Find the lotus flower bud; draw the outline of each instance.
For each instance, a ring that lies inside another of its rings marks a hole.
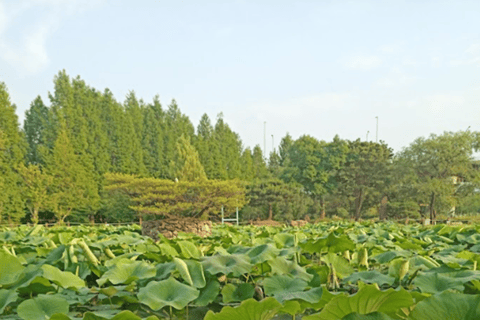
[[[363,248],[358,254],[358,262],[359,266],[364,266],[368,269],[369,268],[368,259],[368,252],[366,248]]]
[[[409,260],[406,259],[401,263],[400,267],[399,272],[399,279],[402,280],[408,272],[409,270]]]

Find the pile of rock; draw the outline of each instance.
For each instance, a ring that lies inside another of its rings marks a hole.
[[[142,222],[142,234],[150,237],[154,239],[154,240],[158,240],[158,234],[161,234],[168,238],[173,238],[177,236],[179,232],[192,233],[196,234],[203,237],[209,236],[211,235],[212,225],[211,221],[204,221],[192,218],[188,218],[172,217],[159,220],[146,221]]]

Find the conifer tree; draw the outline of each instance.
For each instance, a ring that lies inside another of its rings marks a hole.
[[[177,172],[178,179],[185,181],[191,181],[206,180],[207,178],[203,167],[199,159],[198,153],[195,149],[195,147],[191,144],[189,139],[182,135],[179,139],[177,143],[177,148],[179,156],[180,168]]]
[[[153,99],[153,103],[147,106],[143,110],[143,121],[142,146],[144,153],[144,162],[149,176],[159,178],[164,177],[163,159],[164,127],[164,112],[160,103],[158,96]]]
[[[52,176],[53,181],[51,186],[52,194],[50,198],[50,208],[55,214],[60,224],[64,222],[65,218],[72,214],[73,210],[82,210],[86,209],[92,211],[96,209],[98,204],[99,199],[97,186],[94,179],[94,172],[84,167],[81,160],[80,156],[76,154],[67,132],[66,124],[62,121],[60,130],[52,152],[46,160],[46,173]]]
[[[24,131],[27,143],[28,143],[27,156],[27,162],[33,164],[42,164],[43,160],[40,151],[40,146],[46,146],[45,131],[49,125],[49,111],[43,102],[40,96],[37,96],[30,106],[30,109],[26,111],[24,125]]]
[[[242,175],[242,179],[246,181],[251,181],[253,180],[255,176],[254,169],[252,152],[250,148],[246,148],[243,152],[240,161],[241,161]]]
[[[24,161],[26,149],[26,144],[24,137],[19,129],[18,119],[15,113],[16,106],[12,104],[5,84],[0,82],[0,154],[0,222],[6,220],[12,223],[18,222],[25,215],[24,208],[24,201],[21,190],[21,179],[16,169]]]
[[[254,146],[252,161],[253,160],[254,175],[255,179],[265,179],[269,176],[269,172],[266,165],[261,148],[259,145]]]
[[[174,179],[178,170],[180,169],[178,161],[178,155],[177,142],[183,133],[184,137],[192,138],[194,134],[194,128],[188,117],[186,115],[182,114],[175,100],[173,100],[169,106],[165,116],[164,149],[164,158],[165,178],[170,179]]]

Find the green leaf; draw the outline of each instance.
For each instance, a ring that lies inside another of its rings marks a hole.
[[[184,258],[190,259],[191,258],[198,259],[202,256],[200,252],[196,246],[191,242],[187,241],[179,241],[177,243],[180,248],[182,254]]]
[[[59,313],[66,314],[69,312],[69,306],[68,301],[60,297],[56,296],[41,295],[35,298],[23,301],[17,308],[17,312],[19,317],[25,320],[43,320],[48,319],[55,314]]]
[[[0,285],[8,285],[16,282],[19,278],[24,268],[20,262],[18,258],[6,253],[6,252],[0,250]]]
[[[339,236],[340,237],[335,236],[333,232],[327,236],[313,241],[310,240],[300,245],[306,252],[311,253],[320,252],[324,249],[326,249],[330,252],[343,252],[347,250],[355,250],[355,243],[351,240],[345,235]]]
[[[291,275],[308,282],[313,278],[313,275],[306,272],[306,270],[294,262],[279,256],[273,260],[269,260],[268,263],[272,270],[272,274],[285,275]]]
[[[183,284],[177,281],[172,277],[168,279],[158,282],[154,281],[150,282],[147,286],[140,289],[138,295],[139,300],[144,304],[148,306],[153,310],[159,310],[165,306],[171,306],[179,310],[185,308],[188,303],[196,299],[199,295],[199,291],[192,287]]]
[[[218,295],[220,291],[220,283],[216,280],[213,279],[208,282],[206,286],[202,289],[199,296],[193,303],[197,306],[205,306],[214,301]]]
[[[356,272],[344,279],[345,282],[349,282],[356,283],[359,281],[370,284],[375,283],[379,285],[380,286],[384,284],[392,285],[394,283],[395,279],[395,278],[383,274],[376,270],[372,270],[374,271],[370,271]]]
[[[240,302],[248,299],[253,297],[255,290],[251,284],[247,283],[243,283],[239,285],[229,284],[225,285],[221,292],[222,294],[224,304],[225,303],[236,302]]]
[[[158,264],[156,267],[156,274],[155,276],[156,280],[162,280],[166,278],[170,277],[172,271],[176,268],[176,264],[172,262],[168,262],[166,263]]]
[[[480,295],[472,295],[448,292],[445,292],[429,297],[418,303],[408,319],[411,320],[436,320],[440,319],[457,320],[467,320],[480,319]]]
[[[11,303],[16,301],[18,297],[18,295],[15,291],[11,290],[0,289],[0,315],[2,314],[6,306]]]
[[[62,271],[55,267],[48,265],[44,265],[40,268],[43,270],[43,277],[49,280],[59,286],[63,288],[74,288],[76,289],[85,287],[85,282],[77,276],[70,272],[66,271]]]
[[[180,274],[184,280],[192,286],[199,288],[203,288],[206,284],[205,278],[202,265],[199,262],[191,260],[185,261],[174,257],[174,262]]]
[[[289,300],[302,300],[306,301],[310,303],[318,303],[322,297],[323,289],[320,287],[314,288],[308,291],[304,291],[307,286],[306,282],[300,279],[293,278],[285,275],[276,275],[278,276],[273,276],[264,280],[264,284],[265,294],[270,295],[276,298],[279,302],[283,302]]]
[[[249,256],[244,254],[233,254],[231,255],[220,255],[205,257],[202,262],[205,271],[213,275],[219,274],[219,273],[227,275],[231,274],[236,277],[246,273],[250,272],[253,266],[250,262]]]
[[[269,244],[264,244],[257,246],[250,249],[246,254],[250,257],[251,261],[251,263],[255,265],[275,258],[278,254],[278,249]]]
[[[409,307],[414,303],[411,295],[405,290],[403,288],[399,291],[392,289],[384,291],[380,291],[376,285],[365,285],[355,294],[351,296],[337,296],[328,302],[320,313],[304,317],[303,320],[334,320],[341,319],[345,316],[351,313],[368,314],[376,311],[385,313],[389,315],[395,313],[402,308]]]
[[[298,301],[290,300],[284,302],[282,308],[278,311],[281,313],[283,313],[288,314],[293,316],[300,313],[301,312],[303,312],[304,308],[303,309],[301,305]]]
[[[387,315],[383,313],[375,312],[364,315],[356,313],[352,313],[341,319],[344,320],[393,320],[393,318],[392,318]]]
[[[452,289],[462,291],[464,290],[463,281],[459,279],[453,279],[442,275],[438,273],[422,273],[417,276],[414,281],[414,284],[419,288],[421,292],[434,294],[442,292],[446,290]]]
[[[96,281],[100,286],[104,285],[108,280],[113,284],[128,284],[139,279],[146,279],[155,277],[157,272],[154,266],[143,261],[133,261],[129,259],[120,259],[113,267],[103,274],[101,278]]]
[[[272,298],[267,298],[259,302],[253,299],[244,300],[239,307],[233,308],[228,306],[223,308],[220,313],[215,314],[211,311],[208,311],[204,319],[205,320],[268,320],[272,319],[278,312],[282,307],[282,306],[276,299]]]
[[[322,257],[321,260],[328,266],[332,265],[333,266],[338,277],[341,278],[348,276],[354,272],[353,268],[345,258],[334,253],[330,252],[327,255]]]

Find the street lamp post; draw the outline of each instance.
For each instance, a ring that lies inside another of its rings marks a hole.
[[[378,143],[378,116],[374,117],[376,118],[376,143]]]

